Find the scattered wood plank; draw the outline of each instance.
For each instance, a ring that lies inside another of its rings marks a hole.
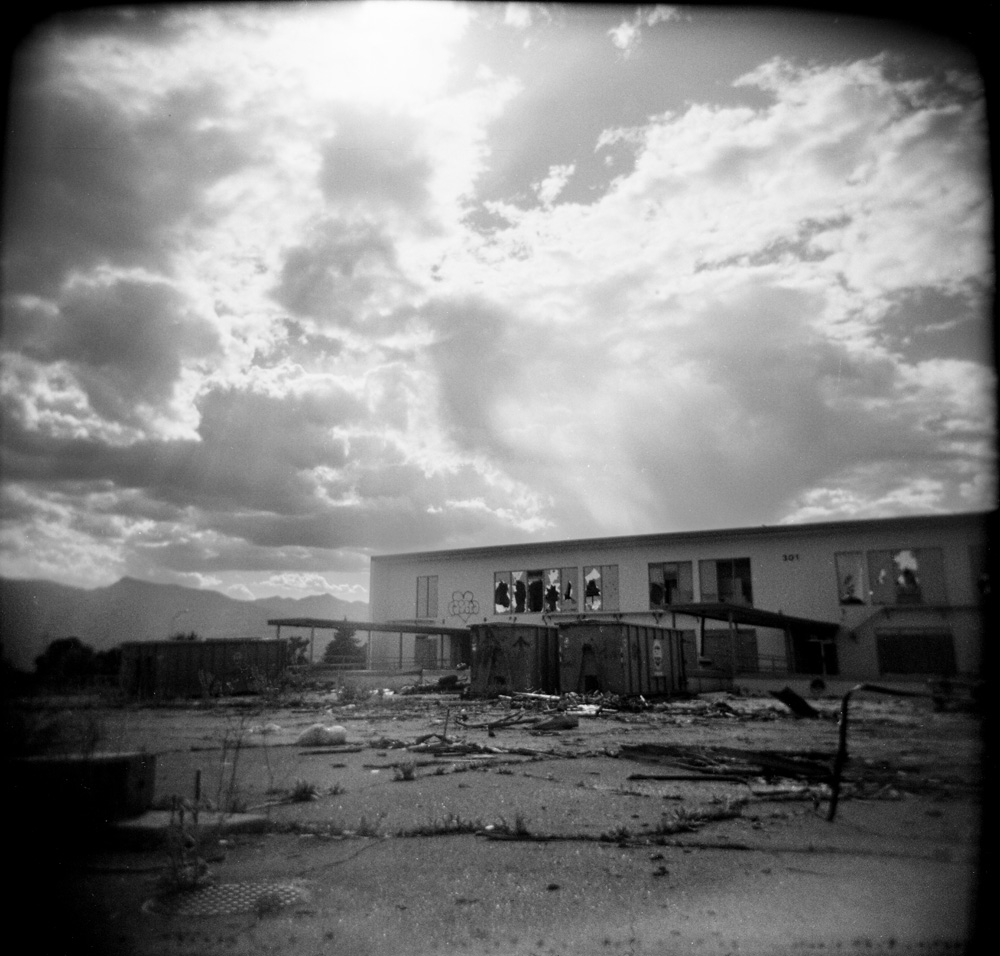
[[[721,773],[709,774],[631,774],[626,779],[630,781],[672,781],[709,782],[733,782],[745,784],[749,782],[746,777]]]
[[[770,691],[771,696],[787,706],[796,717],[815,719],[820,717],[820,713],[802,697],[786,686],[781,691]]]
[[[546,732],[556,732],[564,730],[574,729],[579,727],[579,718],[574,715],[562,714],[558,714],[542,720],[533,725],[531,733]]]

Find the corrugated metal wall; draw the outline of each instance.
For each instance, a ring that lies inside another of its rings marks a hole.
[[[121,685],[124,691],[130,695],[142,698],[165,698],[246,693],[259,690],[261,681],[273,680],[282,673],[287,665],[287,640],[235,639],[231,640],[131,642],[122,645]]]
[[[576,622],[559,625],[559,638],[561,691],[581,693],[603,692],[629,696],[641,695],[647,697],[669,696],[683,691],[686,685],[681,632],[660,627],[611,622]]]
[[[558,630],[553,627],[515,624],[481,624],[471,626],[471,651],[470,692],[476,695],[490,696],[494,694],[531,691],[554,694],[559,692]]]

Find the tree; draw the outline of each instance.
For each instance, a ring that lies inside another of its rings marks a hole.
[[[121,668],[122,651],[120,646],[116,646],[105,651],[100,651],[95,654],[94,659],[94,673],[106,677],[116,677],[120,674]]]
[[[288,639],[288,659],[290,664],[295,665],[303,665],[308,663],[308,657],[309,639],[298,636],[294,636]]]
[[[88,677],[95,672],[95,651],[76,636],[53,640],[43,653],[36,658],[35,667],[38,678],[44,683],[59,684],[77,678]]]
[[[343,627],[335,629],[333,638],[326,646],[323,656],[323,663],[334,665],[351,665],[364,664],[366,659],[365,647],[354,638],[354,628]]]

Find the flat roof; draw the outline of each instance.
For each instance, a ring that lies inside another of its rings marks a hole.
[[[416,557],[425,558],[466,557],[517,552],[589,547],[604,547],[643,543],[676,543],[700,539],[705,540],[763,535],[776,537],[800,534],[817,534],[836,531],[915,526],[928,524],[945,526],[955,523],[981,523],[985,529],[987,521],[994,512],[975,512],[900,516],[887,518],[853,519],[806,523],[658,533],[544,541],[529,541],[518,544],[489,545],[465,548],[373,554],[371,562],[404,560]]]

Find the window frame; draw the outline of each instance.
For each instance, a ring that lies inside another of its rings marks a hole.
[[[586,564],[583,567],[583,608],[584,612],[610,611],[615,612],[620,611],[619,564],[600,565]],[[592,585],[597,588],[597,593],[593,594],[589,593]],[[591,572],[597,572],[596,578],[592,576]],[[600,581],[599,586],[594,582]],[[595,597],[599,603],[595,604]]]
[[[650,610],[663,610],[679,604],[694,603],[694,563],[691,559],[687,561],[669,561],[649,562],[647,567],[648,579],[648,597]],[[666,572],[667,567],[674,569],[674,581],[678,584],[674,591],[678,596],[677,600],[673,601],[668,600],[670,591],[666,586],[667,581]],[[654,574],[654,570],[658,571],[662,579],[660,583],[663,588],[664,600],[658,603],[653,600]],[[682,574],[681,569],[686,566],[689,586],[686,590],[681,590]]]
[[[416,583],[416,609],[415,618],[420,619],[436,619],[439,605],[438,596],[439,575],[418,575]]]
[[[838,552],[834,553],[834,570],[836,579],[837,599],[840,606],[857,606],[870,604],[871,599],[871,592],[866,587],[868,580],[866,569],[866,557],[865,552],[856,550]],[[856,559],[856,564],[852,567],[847,567],[848,559]],[[845,583],[853,584],[853,599],[850,591],[845,587]],[[855,571],[857,580],[853,581]]]
[[[700,559],[698,563],[699,577],[699,599],[701,603],[727,603],[747,607],[754,607],[752,559],[748,556]],[[719,572],[721,566],[729,565],[731,573],[731,582],[745,580],[736,574],[736,565],[746,562],[746,585],[749,593],[746,600],[734,601],[725,601],[721,595]],[[713,567],[714,577],[713,590],[706,592],[706,566],[710,563]]]

